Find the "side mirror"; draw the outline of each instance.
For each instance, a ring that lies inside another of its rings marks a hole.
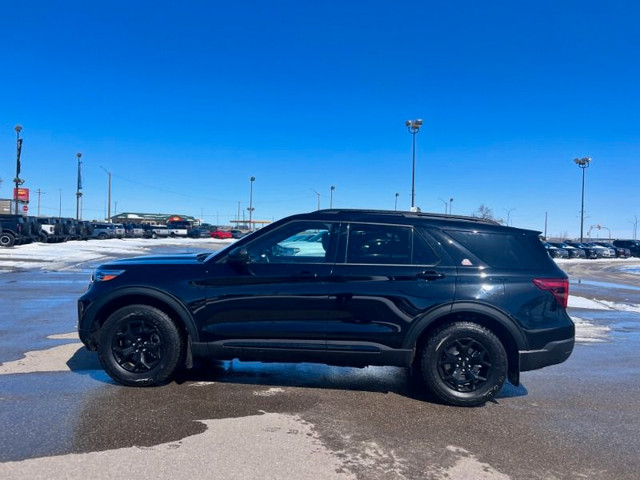
[[[246,265],[249,261],[249,255],[247,249],[244,247],[237,247],[230,251],[227,257],[227,263],[234,265]]]

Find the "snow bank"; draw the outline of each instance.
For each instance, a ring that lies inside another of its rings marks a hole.
[[[87,241],[75,241],[53,244],[34,243],[8,248],[0,248],[0,272],[16,269],[33,269],[62,270],[89,261],[124,255],[128,256],[145,255],[151,248],[164,245],[171,246],[182,246],[192,248],[200,248],[204,251],[219,249],[236,240],[226,240],[179,238],[168,238],[166,239],[114,239]]]

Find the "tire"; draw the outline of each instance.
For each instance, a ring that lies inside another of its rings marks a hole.
[[[98,356],[101,364],[107,373],[117,382],[124,385],[145,387],[161,385],[170,381],[178,368],[185,349],[183,339],[176,325],[167,314],[156,308],[146,305],[131,305],[118,310],[109,316],[101,330],[98,348]]]
[[[3,247],[10,247],[14,246],[15,242],[15,238],[12,234],[8,232],[5,232],[0,234],[0,246]]]
[[[421,352],[420,365],[423,380],[434,395],[447,404],[458,406],[475,406],[483,404],[499,392],[507,378],[508,364],[506,351],[499,339],[488,329],[472,322],[458,322],[446,326],[434,333],[428,340]]]
[[[39,235],[39,242],[44,243],[49,243],[49,237],[47,233],[43,232],[42,231]]]
[[[105,233],[99,233],[98,235],[98,239],[103,240],[107,239],[107,234]]]

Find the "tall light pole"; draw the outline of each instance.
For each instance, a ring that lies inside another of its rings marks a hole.
[[[588,168],[591,161],[591,157],[585,157],[581,158],[575,158],[574,161],[582,170],[582,180],[581,213],[580,237],[580,241],[582,244],[583,240],[584,215],[584,209],[585,187],[585,172],[586,168]]]
[[[397,211],[397,206],[398,198],[400,194],[397,191],[395,194],[395,197],[394,210]]]
[[[449,215],[452,215],[452,204],[454,200],[454,199],[452,196],[449,200]]]
[[[251,175],[250,180],[250,200],[248,209],[249,213],[249,227],[250,231],[253,231],[252,215],[254,210],[253,205],[253,183],[256,179],[256,177]]]
[[[510,208],[512,209],[504,209],[507,213],[507,226],[510,226],[510,216],[512,211],[516,209],[514,208]]]
[[[445,207],[444,214],[447,215],[448,211],[448,203],[447,201],[442,199],[443,198],[439,198],[439,200],[443,202]]]
[[[320,210],[320,193],[315,190],[316,189],[310,188],[310,190],[311,190],[316,194],[317,198],[317,210]]]
[[[335,189],[335,186],[332,185],[330,188],[330,209],[332,209],[333,193]]]
[[[111,222],[111,187],[112,175],[111,171],[108,171],[102,166],[99,167],[108,175],[108,196],[107,215],[107,219],[106,219],[110,224]]]
[[[23,139],[20,138],[20,133],[22,129],[21,125],[17,124],[14,128],[16,132],[17,138],[17,149],[16,172],[16,177],[14,178],[15,188],[14,194],[15,214],[18,215],[18,208],[19,188],[24,182],[24,180],[20,179],[21,165],[20,161],[22,144]]]
[[[77,190],[76,195],[77,199],[76,206],[76,220],[80,220],[81,214],[82,180],[81,172],[82,160],[81,162],[82,153],[78,152],[76,155],[77,159]]]
[[[405,123],[409,133],[412,134],[412,179],[411,202],[411,207],[413,211],[415,204],[415,175],[416,153],[416,135],[419,131],[423,123],[423,119],[417,119],[415,120],[407,120]]]
[[[59,218],[61,218],[61,214],[62,198],[62,189],[58,189],[59,191]]]

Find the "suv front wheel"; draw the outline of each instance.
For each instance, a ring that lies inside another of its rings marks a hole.
[[[433,334],[422,349],[420,364],[422,376],[430,391],[445,403],[460,406],[473,406],[480,405],[491,399],[502,387],[507,376],[508,361],[506,352],[501,342],[490,330],[477,324],[469,322],[457,322],[446,326]]]
[[[131,305],[118,310],[109,316],[102,328],[98,349],[99,360],[109,375],[121,384],[129,386],[153,386],[163,384],[170,380],[178,367],[184,350],[184,342],[177,327],[167,314],[156,308],[146,305]]]

